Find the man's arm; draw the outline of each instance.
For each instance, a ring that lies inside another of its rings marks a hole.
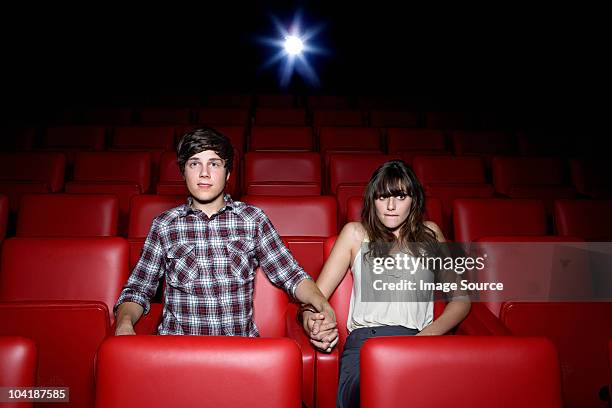
[[[164,253],[159,232],[159,227],[155,218],[144,244],[141,256],[124,287],[114,308],[117,323],[115,335],[135,335],[134,326],[143,314],[149,313],[150,305],[150,300],[155,294],[159,283],[159,279],[163,276],[165,266],[164,261]]]

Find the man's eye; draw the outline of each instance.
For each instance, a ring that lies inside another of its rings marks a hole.
[[[196,162],[190,162],[189,164],[189,168],[190,167],[192,168],[197,166],[199,164]]]
[[[214,168],[218,168],[220,165],[220,163],[215,161],[216,162],[211,162],[211,166]]]

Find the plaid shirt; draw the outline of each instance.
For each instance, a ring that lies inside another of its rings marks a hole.
[[[259,265],[272,282],[293,296],[296,288],[303,279],[310,278],[297,263],[283,243],[271,222],[261,209],[238,201],[234,202],[227,194],[224,207],[209,218],[203,211],[191,209],[191,196],[186,204],[167,211],[155,218],[145,242],[141,256],[125,286],[114,308],[115,315],[119,305],[127,301],[139,303],[147,314],[150,308],[150,299],[154,296],[160,279],[165,275],[166,281],[162,324],[157,328],[160,335],[228,335],[257,337],[259,333],[253,318],[253,294],[255,271]]]

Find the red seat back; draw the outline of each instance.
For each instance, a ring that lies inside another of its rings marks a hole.
[[[361,351],[361,407],[406,407],[406,387],[417,391],[409,396],[411,407],[453,406],[486,407],[505,407],[532,406],[558,408],[562,406],[561,396],[560,369],[555,348],[551,342],[542,338],[533,337],[519,338],[503,336],[496,337],[460,336],[402,336],[396,337],[380,337],[367,340]],[[467,377],[464,373],[479,373]]]
[[[6,195],[0,194],[0,245],[6,236],[8,220],[8,216],[9,208],[8,198]]]
[[[321,195],[321,163],[319,154],[312,152],[250,152],[245,155],[245,169],[244,176],[246,193],[250,195]]]
[[[413,169],[420,182],[424,185],[443,183],[463,184],[486,183],[485,168],[482,158],[474,157],[429,156],[418,156],[413,159]]]
[[[111,147],[114,149],[137,149],[142,150],[151,149],[174,150],[174,128],[171,126],[131,126],[129,127],[117,127],[112,130]]]
[[[612,211],[612,200],[557,200],[554,204],[554,216],[556,232],[560,235],[569,236],[578,236],[590,241],[608,241],[612,240]]]
[[[62,148],[68,148],[73,149],[77,148],[85,150],[103,150],[105,146],[105,141],[106,129],[102,126],[58,126],[54,127],[50,127],[45,130],[42,142],[42,147],[55,149]]]
[[[259,126],[306,126],[306,113],[304,109],[300,108],[257,108],[255,114],[255,124]]]
[[[319,134],[320,140],[320,150],[323,155],[329,151],[381,151],[381,136],[377,128],[357,127],[322,127]]]
[[[109,338],[99,349],[96,373],[96,408],[111,407],[115,408],[139,406],[158,407],[176,406],[183,407],[202,405],[214,407],[219,406],[287,407],[300,405],[301,359],[299,348],[291,339],[274,339],[202,336],[134,336]],[[161,370],[165,373],[161,376],[147,374]],[[201,390],[205,390],[204,398]]]
[[[98,301],[104,303],[111,311],[128,277],[128,244],[124,238],[112,237],[98,238],[12,238],[5,241],[2,250],[0,281],[0,301],[8,302],[15,301],[34,301],[61,300]]]
[[[37,351],[36,344],[30,339],[17,336],[0,336],[0,387],[31,387],[35,385],[37,365]],[[22,406],[9,404],[6,406]]]
[[[138,185],[141,192],[145,192],[149,190],[150,178],[151,159],[149,154],[145,152],[81,152],[76,155],[73,182],[90,183],[94,182],[128,183]]]
[[[517,336],[545,336],[554,343],[558,351],[562,377],[564,405],[568,407],[601,406],[602,402],[599,397],[600,390],[608,384],[609,374],[607,363],[607,342],[612,336],[612,303],[608,302],[507,302],[502,307],[500,317],[503,323]],[[576,330],[575,327],[589,327],[588,331]]]
[[[38,183],[44,185],[47,192],[57,192],[61,190],[64,184],[65,158],[64,154],[60,153],[26,152],[20,153],[0,153],[0,189],[2,189],[2,185],[6,183],[18,183],[33,184]],[[36,163],[36,165],[27,165],[32,163]]]
[[[394,154],[409,151],[446,151],[446,138],[442,131],[430,129],[417,129],[392,127],[387,130],[387,145],[389,153]]]
[[[514,199],[510,200],[498,199],[455,199],[454,204],[453,218],[454,222],[455,242],[470,242],[485,236],[512,235],[546,235],[546,216],[543,202],[539,200],[526,200]]]
[[[119,200],[113,195],[45,194],[37,195],[26,195],[21,198],[18,216],[16,236],[21,237],[92,237],[113,236],[117,234]]]
[[[248,109],[240,108],[201,108],[196,111],[196,122],[216,127],[217,125],[234,126],[245,127],[249,121],[249,113]]]
[[[254,126],[251,130],[249,149],[251,151],[281,150],[290,151],[310,151],[314,150],[314,139],[312,131],[310,127],[302,126],[285,127],[281,126],[274,127],[270,126]]]

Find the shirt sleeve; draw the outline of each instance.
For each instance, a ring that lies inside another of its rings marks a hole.
[[[282,288],[295,299],[295,291],[298,285],[302,280],[311,278],[296,261],[281,239],[268,217],[262,212],[261,220],[258,225],[256,248],[256,256],[262,269],[272,283]]]
[[[144,309],[144,314],[148,313],[150,309],[150,299],[155,295],[159,282],[165,271],[165,257],[159,230],[159,225],[156,218],[152,224],[151,228],[145,241],[140,258],[133,270],[127,282],[124,286],[116,304],[113,309],[113,312],[116,316],[119,305],[125,302],[133,302],[141,305]]]

